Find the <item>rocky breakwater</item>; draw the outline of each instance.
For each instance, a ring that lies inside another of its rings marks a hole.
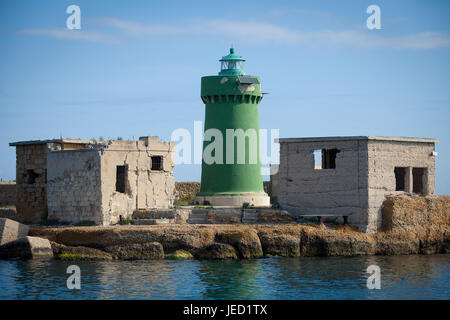
[[[29,234],[50,240],[56,255],[72,253],[76,258],[77,251],[87,259],[91,253],[93,257],[120,259],[160,259],[166,257],[182,257],[204,259],[247,259],[271,256],[342,256],[365,255],[389,255],[450,253],[450,196],[421,197],[397,196],[387,198],[383,210],[383,225],[376,234],[368,234],[355,231],[351,226],[321,226],[294,224],[260,224],[246,225],[242,224],[224,225],[170,225],[91,227],[72,227],[58,228],[32,227]]]
[[[0,259],[18,258],[27,259],[40,259],[53,258],[53,254],[51,245],[48,239],[28,236],[29,232],[29,227],[11,219],[1,218],[0,221]]]
[[[61,259],[161,259],[165,258],[178,259],[190,258],[205,259],[248,259],[272,256],[336,256],[421,254],[450,253],[450,196],[396,196],[387,198],[382,209],[383,222],[381,228],[374,234],[368,234],[355,231],[351,226],[327,226],[303,225],[292,222],[288,224],[217,224],[195,225],[188,224],[174,225],[132,225],[101,227],[29,227],[9,219],[0,219],[0,258],[48,258],[55,257]]]

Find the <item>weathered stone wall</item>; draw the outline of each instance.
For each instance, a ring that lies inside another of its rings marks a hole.
[[[368,174],[367,157],[367,141],[350,140],[348,141],[328,141],[280,143],[280,163],[278,173],[271,176],[272,188],[272,198],[278,202],[282,208],[293,214],[315,214],[319,215],[334,214],[350,215],[349,222],[363,230],[367,222],[367,178]],[[333,149],[334,147],[340,150],[336,157],[336,169],[314,170],[314,150],[321,149]]]
[[[5,207],[0,207],[0,218],[5,218],[18,221],[17,220],[16,207],[14,206],[3,206]]]
[[[434,143],[420,143],[389,141],[369,140],[368,145],[368,166],[369,170],[368,183],[368,199],[369,203],[368,210],[368,229],[373,231],[380,227],[382,222],[382,205],[387,195],[405,194],[405,191],[396,191],[395,167],[404,167],[408,168],[409,176],[412,180],[412,167],[427,168],[426,175],[426,189],[428,194],[434,194],[435,178],[435,160],[431,153],[434,151]],[[412,182],[407,183],[407,193],[412,193]]]
[[[379,234],[384,235],[383,239],[394,239],[408,241],[421,253],[449,252],[450,248],[450,196],[421,196],[417,195],[411,196],[404,195],[388,196],[384,202],[382,212],[382,225]]]
[[[176,182],[175,185],[175,199],[183,201],[181,200],[193,199],[200,189],[200,182]]]
[[[383,204],[382,215],[382,225],[381,230],[384,231],[406,232],[410,234],[430,234],[430,230],[437,228],[450,227],[450,196],[436,196],[438,195],[425,196],[415,195],[411,196],[403,195],[387,196]]]
[[[17,192],[16,189],[16,183],[14,182],[2,182],[4,181],[0,182],[0,206],[8,206],[15,205],[16,203]]]
[[[133,210],[151,208],[168,208],[173,205],[175,185],[173,175],[175,143],[159,141],[157,137],[146,137],[139,140],[141,141],[113,141],[109,146],[102,151],[101,164],[103,223],[105,225],[118,222],[121,217],[131,217]],[[116,170],[117,166],[126,166],[126,187],[124,193],[116,191]],[[162,170],[152,170],[152,156],[162,156]]]
[[[17,195],[16,207],[17,209],[17,219],[22,222],[29,223],[40,223],[42,214],[45,214],[47,204],[46,193],[46,154],[47,148],[46,144],[37,144],[33,145],[22,145],[16,147],[16,173]]]
[[[101,184],[100,151],[93,149],[81,149],[79,150],[72,150],[50,151],[47,156],[48,172],[48,181],[47,185],[48,201],[48,219],[62,222],[77,223],[83,221],[90,221],[103,225],[102,205]]]

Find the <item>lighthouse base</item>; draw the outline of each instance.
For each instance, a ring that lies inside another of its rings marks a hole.
[[[195,198],[194,203],[201,205],[221,206],[236,207],[242,207],[246,203],[249,205],[257,207],[270,207],[270,197],[265,193],[243,193],[245,194],[227,195],[211,195],[207,196],[197,195]]]

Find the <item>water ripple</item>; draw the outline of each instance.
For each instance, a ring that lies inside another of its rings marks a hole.
[[[330,257],[326,258],[312,257],[279,258],[275,257],[263,259],[230,261],[200,261],[194,260],[180,261],[176,260],[69,262],[53,260],[33,261],[12,260],[0,262],[0,299],[450,299],[450,255],[413,255],[409,256]],[[367,267],[374,264],[381,268],[382,290],[370,290],[366,288]],[[81,270],[81,290],[69,290],[66,286],[67,277],[66,270],[70,264],[78,264]]]

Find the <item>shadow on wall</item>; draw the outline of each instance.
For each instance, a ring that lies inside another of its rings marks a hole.
[[[17,193],[16,188],[16,183],[14,182],[0,182],[0,206],[15,206],[16,202],[16,197]]]

